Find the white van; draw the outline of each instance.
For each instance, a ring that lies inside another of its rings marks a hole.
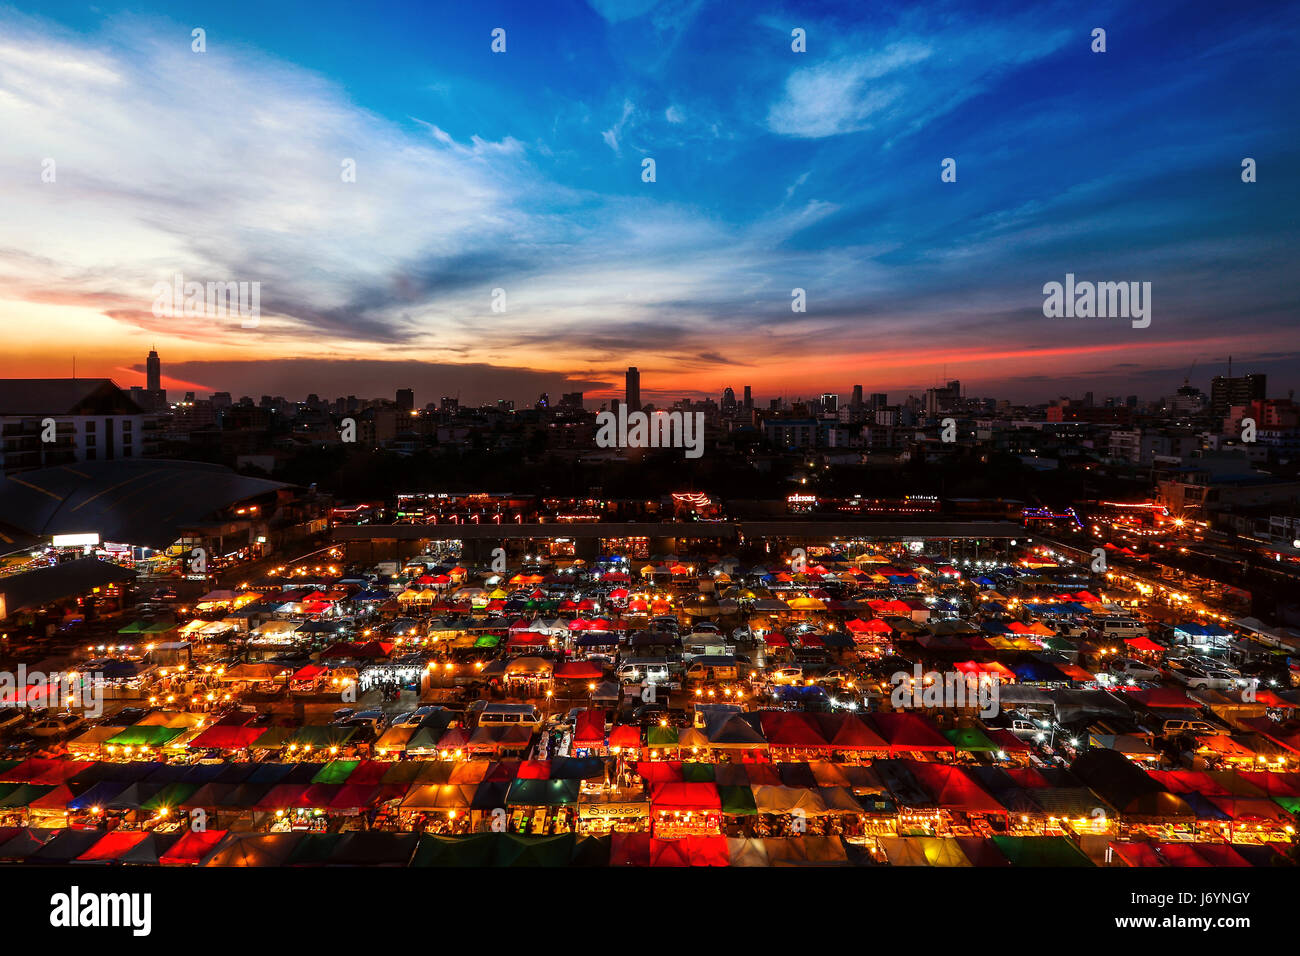
[[[688,680],[699,682],[714,681],[733,681],[739,678],[740,671],[738,663],[734,657],[722,655],[708,655],[697,658],[690,665],[685,673]]]
[[[1147,634],[1147,627],[1142,621],[1126,618],[1103,618],[1095,621],[1095,625],[1102,637],[1109,639],[1130,639]]]
[[[531,728],[541,727],[541,714],[536,706],[525,704],[499,703],[488,703],[479,714],[476,726],[507,726],[520,725]]]
[[[655,684],[664,684],[669,681],[670,673],[667,661],[662,659],[632,659],[619,666],[617,673],[618,678],[622,684],[638,684],[644,681]]]

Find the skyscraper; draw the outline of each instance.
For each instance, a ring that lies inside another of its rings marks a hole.
[[[147,372],[147,376],[146,389],[150,391],[157,391],[161,389],[161,372],[160,359],[156,350],[151,350],[148,354],[146,366]]]
[[[726,387],[722,393],[721,406],[722,410],[725,415],[733,415],[736,410],[736,400],[734,390],[730,387]]]
[[[855,410],[861,409],[863,402],[863,386],[859,384],[853,386],[851,402],[851,407]]]
[[[743,399],[743,406],[748,411],[753,409],[753,402],[751,386],[747,385],[744,386]]]
[[[396,391],[396,402],[398,413],[408,414],[414,410],[414,393],[412,388],[401,388]]]
[[[625,378],[625,399],[629,412],[635,412],[641,410],[640,393],[640,376],[637,367],[628,367]]]

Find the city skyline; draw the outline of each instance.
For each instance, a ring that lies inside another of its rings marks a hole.
[[[460,407],[487,407],[507,402],[511,408],[533,407],[535,403],[554,403],[571,393],[580,396],[585,409],[612,408],[625,401],[634,411],[642,406],[664,408],[681,401],[715,402],[727,411],[729,398],[732,410],[750,408],[764,413],[774,401],[786,409],[795,404],[819,406],[829,399],[835,404],[830,410],[859,403],[864,407],[915,403],[922,406],[930,393],[951,394],[965,402],[1010,401],[1000,396],[985,394],[959,380],[948,379],[914,392],[877,392],[859,382],[842,391],[770,396],[752,394],[752,385],[743,384],[744,398],[738,398],[733,386],[725,386],[719,393],[695,395],[674,394],[668,389],[647,389],[645,394],[661,396],[658,402],[640,402],[641,384],[639,369],[631,365],[626,371],[622,391],[604,382],[596,395],[573,389],[552,397],[548,390],[518,398],[508,393],[485,399],[464,398],[459,390],[428,388],[424,392],[400,378],[401,371],[395,368],[388,393],[336,395],[311,391],[293,393],[269,392],[257,387],[245,390],[214,390],[204,394],[202,388],[164,374],[160,356],[152,349],[146,359],[147,377],[145,385],[115,382],[124,391],[144,390],[146,396],[159,390],[172,402],[179,391],[203,399],[225,394],[233,401],[267,397],[293,402],[304,402],[314,398],[326,403],[352,398],[365,402],[394,401],[408,411],[443,406],[450,398]],[[1089,390],[1073,395],[1061,394],[1012,404],[1031,408],[1050,407],[1060,403],[1090,405],[1139,404],[1177,398],[1173,394],[1153,396],[1099,393]],[[1207,390],[1186,378],[1178,393],[1190,388],[1207,403],[1220,383],[1243,383],[1255,379],[1259,392],[1254,398],[1282,397],[1268,394],[1267,375],[1233,368],[1230,356],[1227,374],[1210,376]],[[173,383],[170,395],[167,385]]]
[[[396,384],[482,402],[582,390],[591,399],[617,398],[626,366],[641,368],[647,401],[710,396],[749,383],[757,396],[816,396],[828,387],[910,394],[957,377],[982,394],[1032,402],[1088,391],[1152,398],[1235,368],[1265,374],[1279,396],[1300,384],[1292,273],[1297,199],[1286,178],[1298,151],[1287,105],[1294,99],[1297,5],[1275,8],[1267,22],[1242,21],[1208,6],[1116,6],[1080,14],[1058,5],[1000,14],[958,4],[945,17],[891,8],[846,29],[847,7],[812,14],[604,1],[543,12],[508,4],[371,21],[354,14],[348,54],[303,5],[260,18],[238,2],[218,14],[194,4],[133,16],[117,5],[50,4],[40,17],[0,11],[0,121],[10,133],[0,151],[0,319],[9,331],[0,376],[69,376],[112,378],[125,387],[144,381],[144,353],[155,344],[169,360],[163,387],[201,392],[388,395]],[[1153,283],[1153,323],[1043,317],[1043,285],[1064,278]],[[179,275],[200,282],[260,282],[261,321],[155,316],[153,286]],[[1105,54],[1089,50],[1095,26],[1109,30]],[[491,53],[491,30],[507,29],[507,52]],[[941,160],[957,159],[957,182],[941,182]],[[1242,182],[1242,157],[1258,161],[1258,181]],[[791,29],[807,31],[807,53],[791,51]],[[806,313],[791,312],[792,289],[806,290]],[[642,182],[643,159],[657,161],[655,182]],[[192,50],[191,29],[205,29],[204,53]],[[1193,58],[1195,73],[1166,69]]]

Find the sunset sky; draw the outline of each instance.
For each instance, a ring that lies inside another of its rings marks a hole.
[[[161,352],[167,388],[247,394],[380,396],[413,385],[419,405],[453,393],[467,403],[583,389],[591,399],[616,394],[628,364],[641,368],[644,399],[658,401],[752,385],[758,399],[849,392],[854,384],[897,398],[954,377],[972,394],[1036,401],[1087,391],[1154,398],[1191,377],[1200,387],[1225,370],[1267,372],[1273,396],[1300,387],[1300,221],[1300,4],[1104,3],[793,4],[627,0],[540,3],[113,2],[0,6],[0,376],[81,376],[142,385],[146,351]],[[1151,281],[1153,321],[1044,318],[1042,286],[1070,273],[1096,281]],[[155,317],[153,286],[178,274],[195,281],[260,281],[262,318],[254,330],[231,318]],[[943,158],[957,159],[957,182],[940,182]],[[1242,183],[1242,158],[1256,159],[1258,182]],[[807,313],[791,313],[793,288],[806,289]],[[1091,52],[1093,28],[1106,29],[1107,53]],[[807,53],[791,51],[792,29],[806,30]],[[206,30],[206,53],[191,51],[193,28]],[[490,51],[495,27],[506,30],[506,53]],[[657,182],[642,182],[643,158],[655,159]],[[491,311],[496,288],[505,289],[506,312]],[[356,182],[341,177],[347,159],[356,160]]]

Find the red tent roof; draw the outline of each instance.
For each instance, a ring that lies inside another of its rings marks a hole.
[[[1115,855],[1126,865],[1132,867],[1160,867],[1165,864],[1150,844],[1142,843],[1112,842],[1108,845]]]
[[[634,725],[618,725],[609,732],[608,747],[631,748],[640,748],[642,744],[641,729]]]
[[[889,745],[875,730],[855,714],[818,714],[817,720],[831,750],[860,750],[883,751],[889,750]]]
[[[639,761],[636,766],[637,772],[647,784],[656,785],[667,782],[681,782],[683,778],[681,766],[681,761]]]
[[[189,830],[159,858],[159,863],[175,865],[195,864],[219,844],[226,835],[227,830],[215,830],[197,831]]]
[[[1027,752],[1032,749],[1030,745],[1004,728],[991,728],[984,731],[985,735],[1004,752]],[[1036,786],[1048,786],[1048,781],[1044,780]]]
[[[713,783],[701,782],[665,782],[654,784],[651,793],[651,805],[655,810],[705,811],[721,809],[721,801],[717,788]]]
[[[610,866],[649,866],[651,862],[651,835],[643,832],[619,833],[611,834],[610,855]]]
[[[1124,691],[1126,696],[1136,701],[1143,706],[1153,708],[1199,709],[1201,704],[1175,688],[1160,687],[1149,689]]]
[[[559,665],[553,672],[555,677],[563,679],[596,680],[603,677],[603,670],[593,663],[583,660],[572,660]]]
[[[1244,867],[1253,865],[1232,846],[1227,844],[1197,843],[1193,844],[1159,844],[1159,854],[1175,866],[1194,865]],[[1193,863],[1187,860],[1188,854],[1194,854],[1201,859],[1203,863]]]
[[[867,719],[888,743],[891,751],[897,753],[918,751],[955,753],[956,747],[938,732],[929,721],[911,713],[873,713]]]
[[[90,761],[75,761],[45,758],[28,758],[12,768],[7,772],[0,775],[0,782],[14,782],[44,785],[57,785],[89,768],[94,763]]]
[[[650,839],[650,865],[655,866],[711,866],[724,867],[729,865],[730,861],[727,838],[722,836],[692,836],[670,840]]]
[[[516,772],[516,779],[528,779],[547,780],[551,779],[551,760],[523,760]]]
[[[602,746],[605,741],[605,729],[606,715],[604,710],[598,709],[586,709],[579,713],[576,720],[573,741],[574,746],[585,747]]]
[[[266,727],[249,727],[225,725],[214,725],[189,741],[187,746],[191,749],[216,749],[233,750],[245,748],[266,731]]]
[[[1148,636],[1140,636],[1138,637],[1125,639],[1124,643],[1135,650],[1146,652],[1162,652],[1167,649],[1153,641]]]
[[[1004,814],[1006,809],[960,768],[952,765],[928,762],[906,761],[906,766],[921,785],[934,799],[937,806],[942,809]]]
[[[783,747],[805,747],[824,748],[828,747],[828,742],[815,721],[814,715],[800,712],[774,711],[762,711],[759,715],[762,731],[770,746]]]
[[[76,862],[111,862],[118,859],[148,837],[150,833],[143,831],[126,831],[118,830],[106,834],[86,851],[76,858]]]

